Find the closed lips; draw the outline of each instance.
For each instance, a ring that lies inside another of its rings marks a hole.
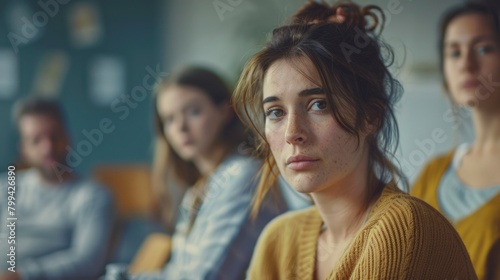
[[[293,156],[289,157],[287,161],[286,160],[286,165],[288,165],[295,162],[303,162],[307,161],[311,162],[313,161],[317,161],[318,159],[311,157],[303,155],[295,155],[297,156]]]

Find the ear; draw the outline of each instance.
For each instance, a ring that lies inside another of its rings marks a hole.
[[[365,129],[362,133],[366,136],[372,135],[372,134],[376,133],[379,129],[381,125],[380,123],[377,123],[373,121],[369,120],[365,120]]]

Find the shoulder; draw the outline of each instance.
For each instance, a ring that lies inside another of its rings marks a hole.
[[[444,154],[439,155],[433,158],[424,166],[416,180],[412,186],[411,190],[411,194],[422,198],[428,196],[428,190],[437,188],[439,181],[446,170],[451,163],[455,152],[455,150],[452,150]],[[429,185],[433,186],[433,188],[429,188]]]
[[[442,154],[438,155],[434,157],[425,165],[423,170],[428,172],[429,171],[435,170],[436,171],[447,167],[451,162],[455,153],[455,149],[454,149]]]
[[[384,195],[380,198],[378,210],[379,217],[384,220],[390,219],[391,220],[397,220],[405,224],[419,226],[427,226],[429,222],[442,224],[446,226],[452,227],[445,217],[434,208],[422,200],[401,191],[390,191],[389,193]]]
[[[407,279],[409,275],[416,279],[455,279],[456,276],[473,275],[473,271],[467,251],[459,235],[450,223],[435,209],[423,201],[400,191],[384,190],[365,227],[363,236],[364,246],[369,247],[367,255],[378,255],[385,260],[380,263],[380,267],[393,268],[397,266],[401,274],[400,278]]]
[[[417,198],[401,192],[393,192],[388,194],[384,191],[366,228],[368,234],[366,236],[370,248],[374,248],[387,259],[395,262],[399,262],[404,275],[411,275],[415,278],[424,278],[424,274],[428,273],[426,279],[431,275],[436,275],[430,278],[443,279],[458,276],[473,275],[473,270],[466,248],[457,232],[444,216],[428,204]]]
[[[455,153],[455,149],[454,149],[442,154],[438,155],[434,157],[425,164],[422,170],[421,174],[432,173],[439,173],[443,171],[449,166],[451,162]]]
[[[8,185],[8,181],[9,175],[7,172],[4,172],[0,173],[0,190],[2,190],[2,192],[7,189]]]
[[[233,176],[240,176],[248,174],[255,174],[258,170],[261,164],[260,161],[254,158],[241,155],[233,154],[226,157],[226,158],[220,165],[215,173],[228,175]]]
[[[398,235],[393,238],[404,238],[412,247],[411,241],[414,240],[420,244],[432,244],[438,240],[444,244],[452,246],[461,246],[462,242],[457,232],[447,219],[433,207],[422,200],[402,192],[394,192],[387,195],[383,196],[378,203],[380,204],[375,211],[374,216],[374,229],[379,232],[385,235]]]
[[[0,175],[0,184],[1,186],[6,185],[6,183],[9,177],[14,177],[14,179],[17,183],[17,181],[32,180],[37,177],[36,175],[36,171],[33,169],[27,169],[23,170],[16,170],[1,172]]]
[[[112,196],[109,190],[104,186],[99,183],[93,179],[89,178],[82,178],[72,183],[71,184],[72,191],[72,196],[75,200],[75,203],[83,204],[88,205],[88,204],[95,205],[108,205],[112,204]]]
[[[257,176],[260,165],[259,161],[250,157],[232,154],[228,156],[218,167],[210,177],[210,181],[209,184],[218,186],[217,189],[221,187],[225,190],[229,190],[231,189],[237,192],[249,191],[257,185],[258,180]],[[210,189],[215,189],[213,185]]]
[[[22,185],[24,189],[28,189],[32,187],[34,182],[36,182],[37,176],[35,169],[27,169],[22,171],[14,170],[9,174],[9,171],[0,173],[0,190],[5,193],[10,185],[8,181],[12,181],[11,185],[12,183],[16,187]]]

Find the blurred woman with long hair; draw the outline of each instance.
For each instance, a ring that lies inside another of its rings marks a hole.
[[[457,112],[461,108],[467,108],[471,112],[476,139],[471,143],[463,143],[444,155],[440,155],[429,162],[412,188],[412,194],[424,200],[437,209],[452,222],[465,244],[479,279],[500,279],[500,98],[500,91],[497,84],[500,79],[500,29],[498,16],[492,8],[475,3],[468,3],[450,9],[442,18],[439,42],[440,64],[443,75],[444,86],[452,104],[453,111]]]

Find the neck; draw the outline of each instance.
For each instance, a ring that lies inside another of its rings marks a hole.
[[[367,154],[365,158],[355,171],[338,182],[333,183],[327,188],[322,191],[313,193],[311,195],[316,205],[326,227],[326,233],[331,242],[336,243],[341,243],[350,240],[358,231],[365,222],[370,206],[370,201],[367,201],[368,181],[368,165]]]
[[[201,155],[194,159],[194,164],[201,174],[205,176],[209,176],[216,168],[219,164],[226,153],[226,148],[223,147],[223,145],[217,145],[205,154]]]
[[[61,174],[57,174],[53,172],[49,171],[45,171],[41,169],[37,168],[37,172],[42,180],[48,185],[58,186],[59,185],[67,182],[73,179],[74,177],[73,173],[65,172]]]
[[[473,147],[474,151],[483,154],[489,154],[493,152],[498,152],[500,149],[500,110],[488,111],[483,111],[478,109],[474,109],[472,115],[476,136],[476,138]]]

